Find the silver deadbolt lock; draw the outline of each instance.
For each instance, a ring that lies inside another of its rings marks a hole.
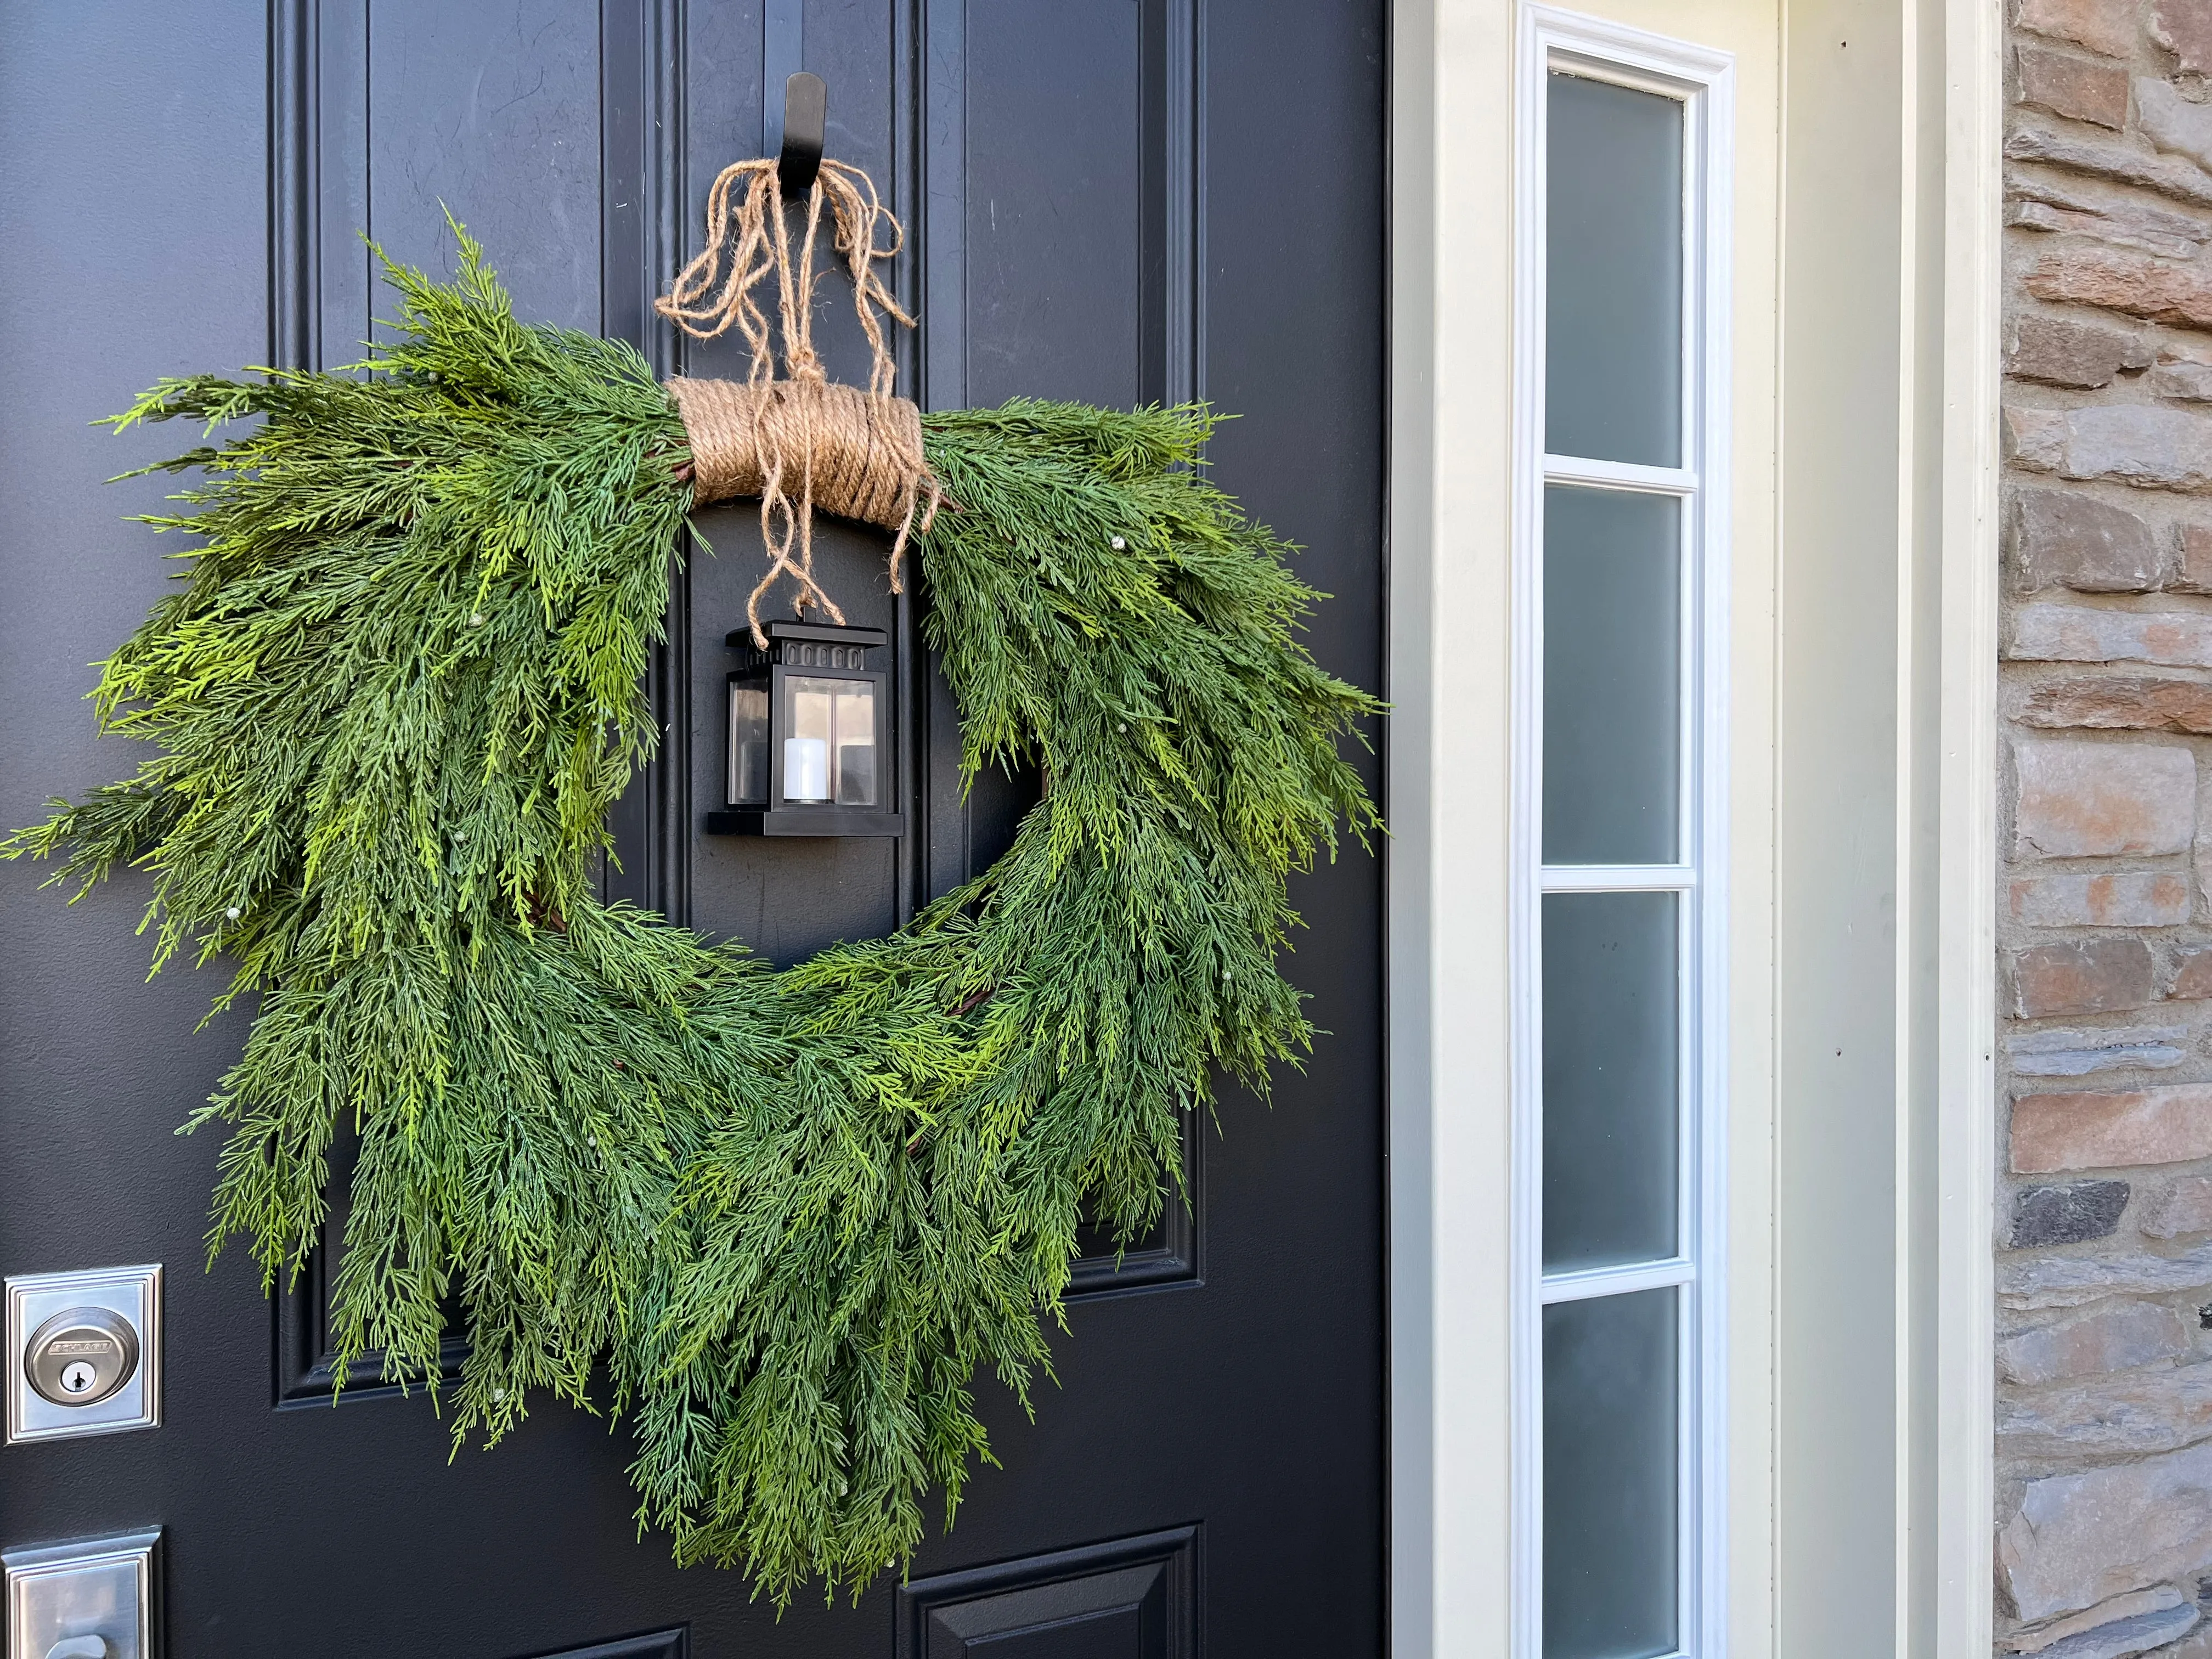
[[[97,1405],[115,1395],[136,1374],[139,1356],[138,1335],[128,1321],[109,1309],[85,1305],[64,1310],[48,1318],[33,1331],[23,1358],[27,1380],[41,1398],[63,1407]]]
[[[161,1267],[149,1265],[14,1275],[5,1279],[5,1345],[0,1351],[0,1382],[4,1384],[7,1443],[155,1427],[161,1421]],[[46,1659],[42,1649],[32,1659]]]

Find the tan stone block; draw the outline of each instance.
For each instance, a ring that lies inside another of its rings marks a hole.
[[[2212,165],[2212,107],[2186,99],[2170,82],[2145,76],[2134,82],[2136,109],[2142,134],[2160,149],[2185,155],[2201,165]]]
[[[2082,1306],[2112,1296],[2163,1297],[2185,1294],[2199,1302],[2212,1290],[2212,1244],[2199,1244],[2178,1255],[2155,1255],[2142,1252],[2119,1256],[2024,1254],[2000,1263],[1996,1278],[2000,1306],[2014,1312],[2033,1312]],[[2212,1378],[2212,1368],[2203,1374]]]
[[[2018,1510],[1998,1536],[1998,1559],[2005,1586],[2022,1619],[2042,1620],[2162,1583],[2187,1580],[2212,1564],[2212,1446],[2200,1446],[2133,1464],[2028,1481]]]
[[[2037,945],[2012,953],[2013,1014],[2020,1018],[2111,1012],[2143,1006],[2155,1000],[2154,961],[2147,945],[2138,938],[2121,937]]]
[[[2015,856],[2064,857],[2142,855],[2185,852],[2191,847],[2196,827],[2196,771],[2193,754],[2185,748],[2161,744],[2022,740],[2014,744],[2017,775]]]
[[[2180,258],[2192,255],[2204,239],[2200,236],[2181,237],[2134,228],[2116,216],[2063,209],[2033,199],[2012,202],[2006,209],[2005,224],[2033,231],[2081,234],[2118,246]]]
[[[2001,1389],[1995,1419],[1999,1453],[2005,1457],[2044,1465],[2081,1460],[2112,1461],[2175,1450],[2212,1437],[2212,1364],[2191,1364],[2106,1376],[2031,1393]]]
[[[2016,318],[2008,344],[2006,372],[2014,379],[2094,390],[2111,384],[2117,374],[2149,367],[2154,355],[2138,336],[2123,330],[2037,313]]]
[[[2195,947],[2177,951],[2175,976],[2168,995],[2174,1000],[2201,1000],[2212,997],[2212,947]]]
[[[2138,194],[2069,173],[2016,168],[2007,178],[2008,199],[2014,205],[2008,222],[2039,229],[2073,231],[2112,243],[2187,258],[2212,237],[2212,228],[2200,214],[2161,205]]]
[[[2011,1169],[2023,1174],[2174,1163],[2212,1156],[2212,1084],[2163,1085],[2131,1091],[2060,1093],[2014,1097],[2011,1127]]]
[[[2020,100],[2071,118],[2118,130],[2125,125],[2129,106],[2129,77],[2123,67],[2024,42],[2015,51]]]
[[[2193,1038],[2185,1027],[2163,1025],[2146,1027],[2091,1028],[2045,1027],[2008,1034],[2005,1045],[2015,1075],[2043,1077],[2078,1077],[2105,1071],[2136,1068],[2166,1069],[2187,1060]],[[2016,1228],[2014,1248],[2022,1247]]]
[[[2084,592],[2144,592],[2158,586],[2161,559],[2148,523],[2133,511],[2079,492],[2049,489],[2014,489],[2008,504],[2008,537],[2017,586],[2023,591],[2033,591],[2057,583]],[[2086,332],[2110,333],[2116,341],[2128,338],[2114,331],[2087,328]],[[2031,320],[2022,320],[2022,339]]]
[[[2026,280],[2028,291],[2041,299],[2095,306],[2153,320],[2195,326],[2212,326],[2212,276],[2198,261],[2178,261],[2118,248],[2076,246],[2052,249],[2045,252]]]
[[[1999,1644],[2009,1653],[2039,1653],[2070,1637],[2141,1618],[2148,1614],[2171,1613],[2186,1605],[2185,1598],[2170,1586],[2161,1586],[2119,1596],[2076,1614],[2006,1637]],[[2077,1649],[2064,1655],[2063,1659],[2087,1659]],[[2124,1659],[2124,1656],[2113,1655],[2109,1659]]]
[[[2154,927],[2182,925],[2191,919],[2191,896],[2189,883],[2179,874],[2164,872],[2134,872],[2108,874],[2075,873],[2018,880],[2010,883],[2009,904],[2012,919],[2031,927]]]
[[[2179,1179],[2146,1205],[2140,1230],[2148,1237],[2164,1239],[2212,1232],[2212,1177],[2191,1176]]]
[[[2052,38],[2069,41],[2111,57],[2123,58],[2133,53],[2138,33],[2136,7],[2133,0],[2021,0],[2014,16],[2020,27]]]
[[[2000,1372],[2008,1382],[2030,1386],[2133,1369],[2185,1355],[2192,1348],[2189,1334],[2175,1310],[2148,1303],[2120,1304],[2006,1337],[1996,1345]]]
[[[2180,526],[2179,536],[2180,562],[2179,574],[2172,586],[2184,592],[2212,592],[2212,526],[2186,523]]]
[[[2011,642],[2005,654],[2017,660],[2100,662],[2130,661],[2178,666],[2212,666],[2212,617],[2192,613],[2126,611],[2048,603],[2022,606],[2014,616]]]
[[[2197,1630],[2204,1615],[2175,1591],[2170,1604],[2114,1618],[2105,1610],[2137,1599],[2133,1597],[2117,1598],[2082,1616],[2094,1623],[2043,1650],[2041,1659],[2134,1659],[2156,1650],[2164,1656],[2173,1654],[2169,1644]]]
[[[2024,724],[2041,727],[2162,731],[2191,734],[2212,734],[2212,683],[2144,676],[2081,676],[2033,687],[2022,702],[2017,718]]]
[[[2154,396],[2179,401],[2212,402],[2212,367],[2192,363],[2170,363],[2154,368],[2146,384]]]
[[[2053,472],[2069,480],[2110,479],[2143,488],[2195,491],[2212,489],[2212,412],[2142,404],[2103,404],[2063,410],[2011,406],[2003,411],[2011,459],[2023,469]]]
[[[2121,183],[2136,185],[2184,202],[2212,205],[2212,175],[2192,161],[2176,156],[2154,155],[2127,144],[2023,126],[2008,134],[2004,144],[2005,158],[2016,161],[2042,162]]]
[[[2182,70],[2197,72],[2212,71],[2212,9],[2201,0],[2157,0],[2152,9],[2151,33],[2158,44],[2176,55]]]

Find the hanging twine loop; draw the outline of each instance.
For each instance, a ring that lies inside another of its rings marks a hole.
[[[766,648],[761,602],[785,574],[796,583],[795,609],[815,604],[841,625],[844,614],[813,576],[812,518],[816,507],[895,532],[888,567],[892,592],[902,592],[902,562],[911,532],[927,532],[945,497],[924,453],[919,409],[897,396],[884,320],[913,327],[875,269],[900,251],[903,233],[861,169],[825,158],[805,204],[805,228],[795,258],[775,159],[734,162],[719,174],[708,196],[704,250],[684,268],[654,308],[696,338],[713,339],[735,327],[750,349],[750,373],[744,382],[673,377],[665,383],[692,444],[694,501],[701,504],[757,495],[769,568],[749,597],[747,613],[756,642]],[[816,254],[825,209],[854,285],[856,310],[872,355],[866,390],[829,383],[811,338]],[[785,378],[777,378],[776,338],[755,290],[773,276]],[[889,225],[890,243],[878,246],[878,227]]]

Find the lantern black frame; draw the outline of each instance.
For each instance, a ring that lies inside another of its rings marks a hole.
[[[779,620],[765,624],[769,644],[764,652],[756,646],[749,628],[731,631],[725,643],[748,659],[727,677],[727,688],[765,687],[769,702],[769,776],[767,800],[760,805],[732,803],[707,815],[705,828],[708,834],[783,836],[903,836],[907,815],[893,809],[899,794],[890,674],[862,666],[867,652],[889,646],[889,635],[884,629]],[[786,682],[793,677],[850,680],[873,687],[874,763],[878,784],[876,805],[866,806],[826,803],[787,803],[783,800]],[[723,699],[725,794],[734,768],[737,734],[727,690]]]

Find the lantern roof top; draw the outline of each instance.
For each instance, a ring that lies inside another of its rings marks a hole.
[[[889,635],[885,629],[868,627],[843,626],[787,620],[773,620],[764,625],[771,642],[786,641],[878,647],[889,644]],[[732,630],[726,637],[726,645],[733,647],[751,647],[754,641],[749,627]]]

